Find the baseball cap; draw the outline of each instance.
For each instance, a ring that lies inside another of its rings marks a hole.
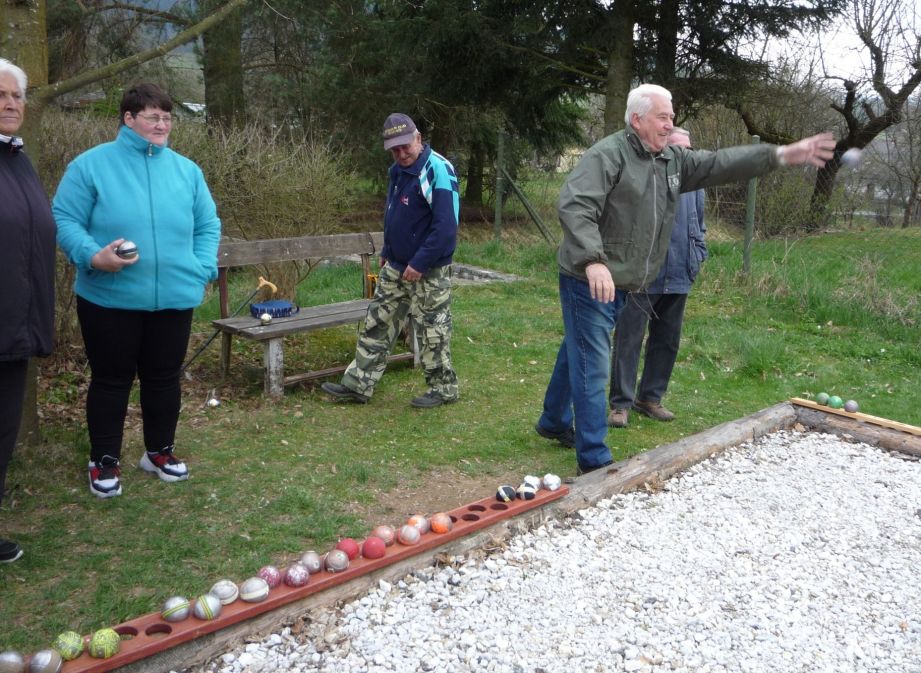
[[[409,116],[401,113],[393,113],[387,117],[384,124],[382,136],[384,141],[384,149],[389,150],[395,146],[411,144],[414,139],[417,129],[415,124]]]

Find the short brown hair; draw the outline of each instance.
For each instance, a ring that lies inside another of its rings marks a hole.
[[[133,117],[148,107],[157,108],[169,113],[173,106],[171,98],[157,85],[150,83],[140,83],[125,91],[120,104],[120,124],[124,124],[125,113],[130,113]]]

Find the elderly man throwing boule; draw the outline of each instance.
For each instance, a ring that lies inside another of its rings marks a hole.
[[[819,134],[782,147],[767,144],[733,147],[714,152],[693,150],[666,145],[674,122],[670,91],[656,85],[644,84],[629,92],[625,117],[626,129],[606,137],[588,149],[563,186],[557,207],[564,236],[558,251],[560,299],[564,326],[564,336],[544,399],[543,412],[535,427],[538,435],[575,448],[579,475],[610,465],[612,455],[606,443],[607,427],[606,385],[609,377],[611,333],[626,291],[644,290],[656,277],[668,250],[679,194],[718,184],[751,179],[784,165],[812,164],[819,167],[832,157],[835,142],[830,134]]]
[[[355,357],[344,373],[341,383],[326,382],[320,387],[338,401],[367,403],[384,372],[388,358],[408,313],[414,325],[428,391],[409,402],[415,408],[432,408],[458,400],[457,378],[451,364],[450,343],[452,329],[451,308],[451,265],[456,243],[459,214],[458,180],[450,162],[423,143],[414,122],[406,114],[394,113],[385,120],[383,132],[384,149],[390,151],[394,161],[390,169],[384,224],[384,244],[381,252],[379,281],[360,334]]]

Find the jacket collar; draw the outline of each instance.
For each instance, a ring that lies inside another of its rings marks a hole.
[[[429,144],[424,144],[422,150],[416,160],[411,166],[404,168],[395,163],[394,166],[398,169],[414,175],[419,175],[422,169],[429,157],[432,151]]]
[[[130,150],[140,152],[152,157],[157,156],[167,149],[167,145],[160,146],[150,142],[128,127],[122,125],[119,130],[116,142]]]
[[[18,152],[23,148],[23,142],[21,138],[16,136],[7,136],[0,133],[0,144],[5,145],[4,149],[8,149],[8,151],[13,153]]]
[[[625,134],[627,141],[636,153],[643,158],[648,157],[670,159],[673,154],[671,147],[667,145],[661,152],[655,153],[648,149],[632,127],[625,128]]]

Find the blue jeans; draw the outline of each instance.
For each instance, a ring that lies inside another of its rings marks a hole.
[[[589,469],[612,461],[611,451],[605,442],[608,430],[606,390],[610,373],[611,337],[618,311],[624,302],[627,293],[617,290],[614,302],[605,304],[592,299],[587,281],[560,274],[559,281],[560,297],[564,328],[564,336],[544,399],[543,412],[538,424],[550,432],[562,432],[574,424],[577,462],[581,469]]]

